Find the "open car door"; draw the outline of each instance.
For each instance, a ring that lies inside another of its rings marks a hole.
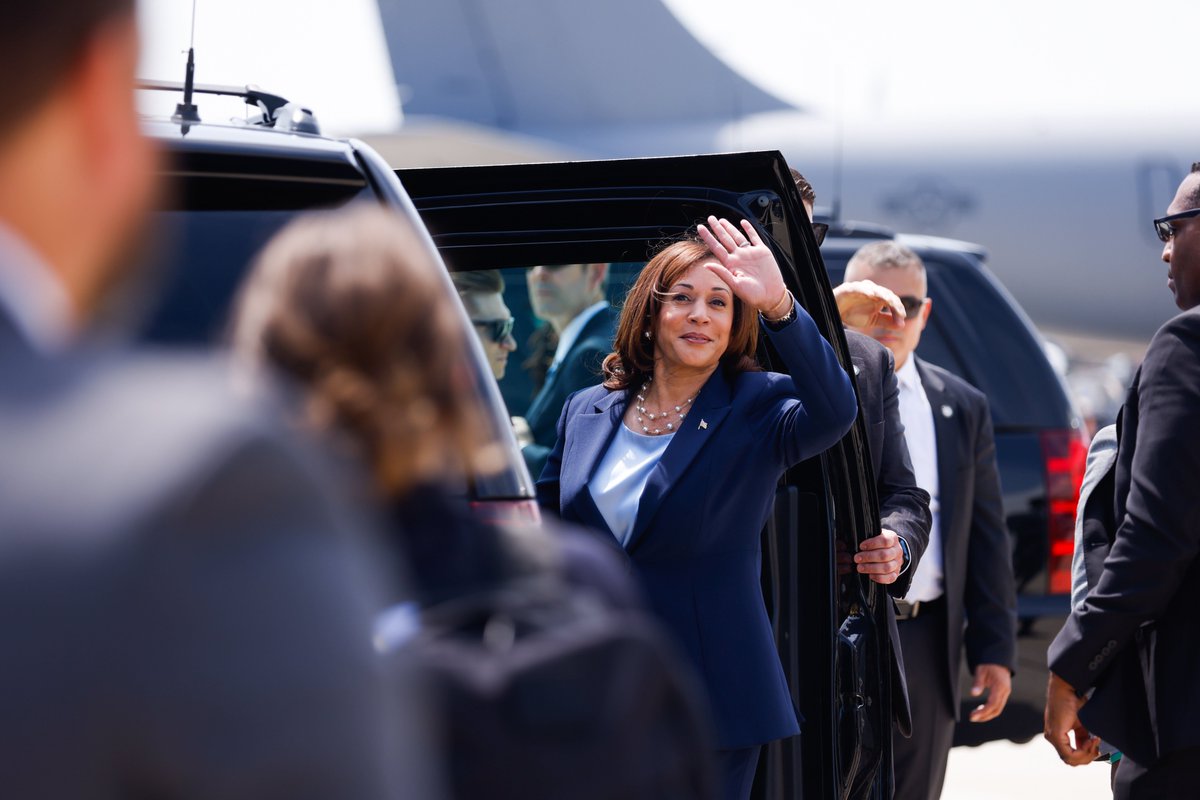
[[[843,365],[850,364],[845,339],[815,239],[784,159],[777,151],[668,158],[406,170],[397,173],[452,271],[500,270],[505,286],[503,297],[515,320],[512,334],[520,347],[499,382],[511,415],[523,417],[552,360],[543,324],[532,312],[527,276],[532,268],[607,263],[609,301],[619,309],[625,290],[659,244],[688,232],[709,215],[751,221],[775,253],[790,289],[837,351]],[[838,577],[834,557],[839,542],[850,551],[880,529],[865,429],[861,417],[849,434],[825,454],[791,468],[779,483],[774,514],[763,533],[763,591],[787,679],[802,719],[802,735],[764,747],[753,796],[757,798],[850,798],[891,796],[891,648],[885,614],[890,599],[882,587],[855,574]],[[767,369],[779,360],[764,338],[757,356]]]

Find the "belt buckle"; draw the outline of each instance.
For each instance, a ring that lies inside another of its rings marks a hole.
[[[921,601],[910,602],[903,600],[896,600],[897,616],[897,621],[908,620],[917,617],[920,611]]]

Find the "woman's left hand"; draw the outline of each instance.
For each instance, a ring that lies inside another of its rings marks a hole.
[[[727,220],[709,216],[707,225],[697,225],[697,232],[701,240],[709,247],[719,264],[707,264],[708,268],[726,283],[737,297],[770,319],[786,316],[791,309],[791,297],[788,293],[778,265],[771,251],[763,242],[750,222],[742,220],[740,229]]]

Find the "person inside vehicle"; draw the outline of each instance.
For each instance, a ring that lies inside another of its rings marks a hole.
[[[452,274],[452,279],[487,357],[488,363],[497,382],[504,378],[509,355],[516,350],[517,344],[512,335],[514,319],[503,299],[505,285],[500,270],[480,270],[471,272],[457,272]]]
[[[539,476],[556,436],[555,424],[567,398],[573,392],[594,384],[600,376],[602,360],[611,352],[616,315],[605,299],[609,265],[604,263],[535,266],[527,272],[529,296],[534,315],[545,321],[558,340],[544,380],[524,414],[533,441],[522,450],[532,476]],[[546,335],[535,332],[544,343]]]
[[[713,710],[719,748],[713,765],[727,799],[748,797],[762,744],[799,733],[798,721],[774,641],[760,586],[760,534],[772,507],[777,480],[787,468],[834,445],[849,429],[859,411],[850,379],[811,318],[789,293],[775,258],[748,221],[740,227],[711,216],[696,235],[667,245],[641,271],[622,308],[613,351],[604,361],[604,383],[573,395],[557,423],[558,437],[537,487],[540,503],[567,519],[607,533],[629,558],[652,607],[699,672]],[[763,372],[754,359],[760,331],[774,344],[791,374]]]

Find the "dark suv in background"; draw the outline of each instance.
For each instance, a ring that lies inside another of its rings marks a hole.
[[[811,227],[796,224],[803,211],[786,165],[778,152],[605,162],[409,171],[398,176],[361,142],[320,137],[310,114],[271,95],[248,89],[197,86],[197,91],[235,95],[263,112],[255,124],[213,125],[186,118],[146,120],[146,131],[167,150],[166,199],[154,220],[158,246],[153,267],[161,288],[141,335],[146,342],[161,346],[205,347],[221,343],[232,299],[257,250],[285,223],[301,212],[359,202],[381,203],[405,218],[421,232],[435,264],[443,264],[439,249],[456,270],[503,269],[514,280],[533,265],[601,261],[623,264],[623,281],[637,273],[657,243],[691,229],[709,214],[752,220],[783,266],[786,282],[848,364],[844,338]],[[754,797],[884,798],[890,796],[890,642],[885,624],[886,592],[856,575],[838,577],[833,565],[836,541],[852,549],[879,526],[861,421],[835,448],[790,470],[778,486],[774,517],[763,532],[763,589],[794,701],[805,717],[805,736],[774,743],[764,754]],[[502,519],[537,517],[532,482],[520,454],[501,392],[472,333],[479,404],[507,449],[507,467],[496,475],[477,476],[465,492],[475,512]],[[777,356],[764,343],[758,357],[768,367]],[[446,292],[455,291],[446,272]],[[472,329],[464,310],[463,330]]]
[[[996,738],[1027,739],[1041,731],[1046,675],[1045,650],[1068,612],[1076,503],[1088,445],[1081,421],[1064,384],[1047,357],[1039,334],[1016,302],[986,266],[987,254],[981,246],[950,239],[899,234],[869,224],[833,222],[821,251],[832,285],[842,281],[848,259],[862,246],[882,239],[895,240],[913,249],[925,263],[933,310],[916,354],[964,378],[987,395],[993,420],[1006,523],[1012,537],[1014,573],[1018,592],[1018,671],[1009,705],[999,719],[985,724],[960,723],[955,743],[976,743]],[[963,717],[979,700],[964,702]]]

